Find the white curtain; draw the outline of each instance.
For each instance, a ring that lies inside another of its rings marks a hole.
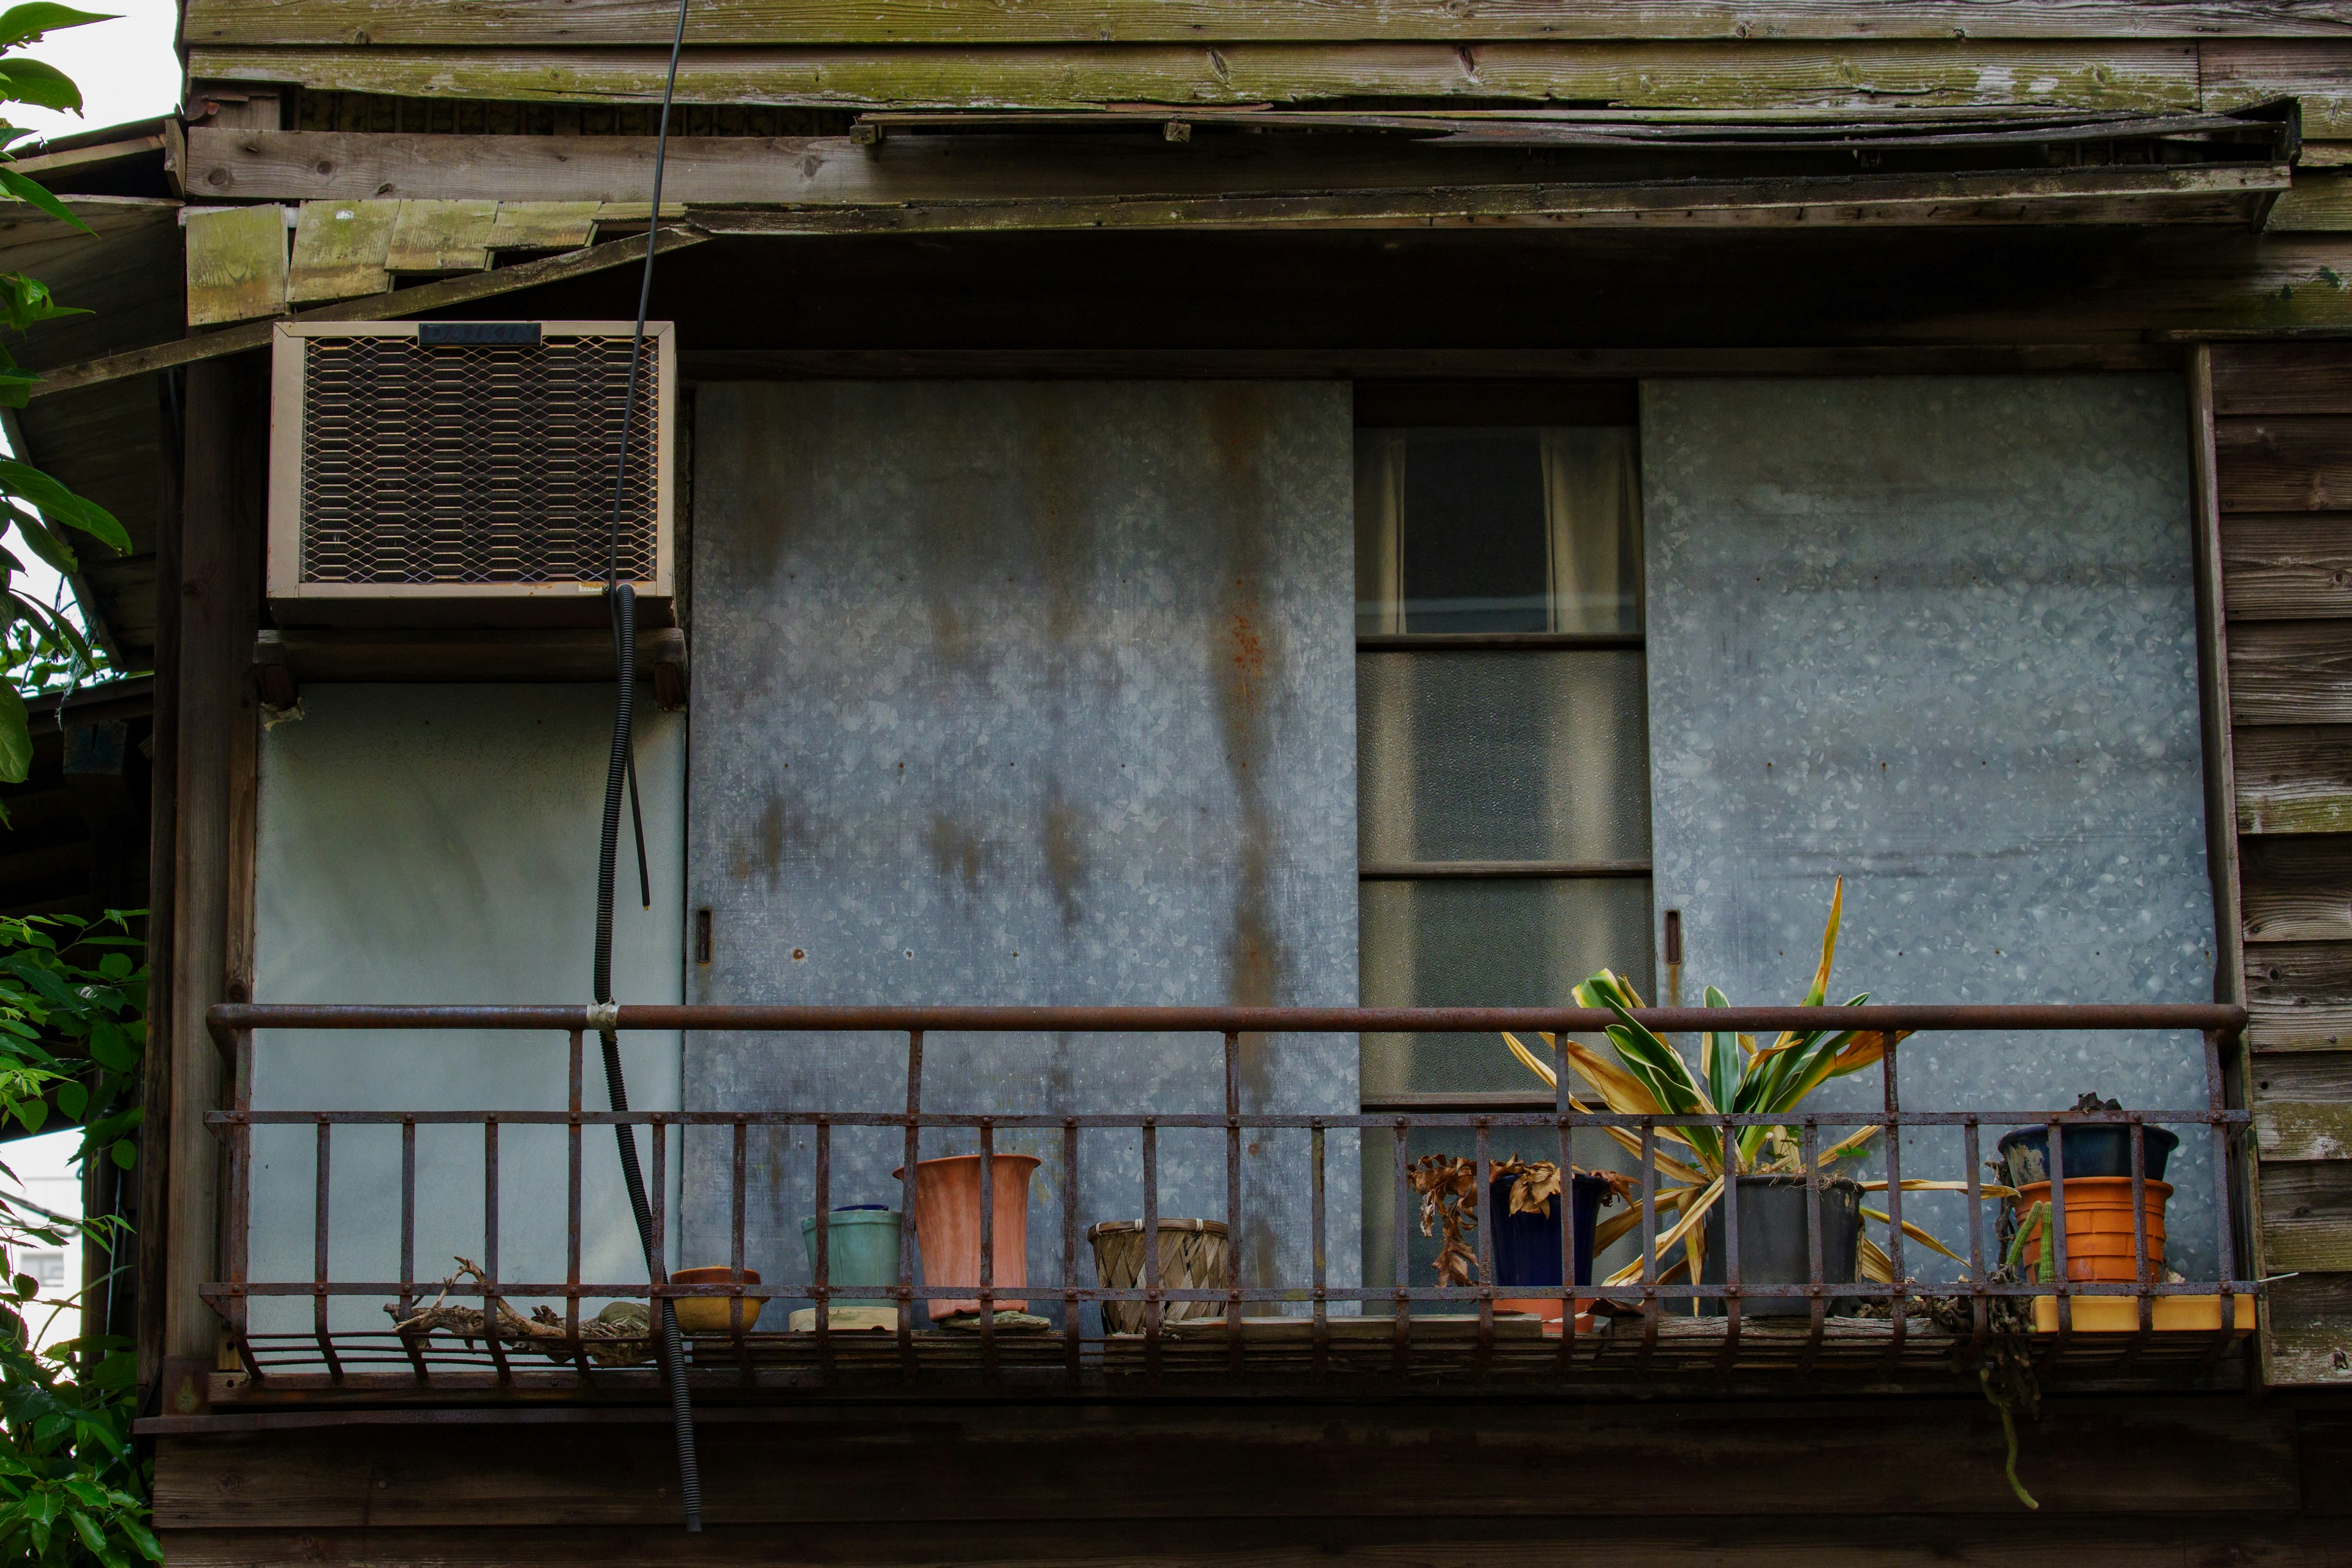
[[[1629,427],[1559,427],[1541,432],[1541,459],[1548,521],[1551,631],[1566,633],[1633,632],[1641,629],[1643,542],[1636,432]]]

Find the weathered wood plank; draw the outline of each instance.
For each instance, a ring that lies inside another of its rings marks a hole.
[[[2266,226],[2280,232],[2352,230],[2352,174],[2300,173],[2293,189],[2273,206]]]
[[[2022,1568],[2062,1562],[2070,1568],[2186,1568],[2191,1564],[2227,1564],[2229,1568],[2322,1568],[2341,1541],[2336,1519],[2227,1517],[2200,1521],[1993,1515],[1917,1529],[1786,1520],[1760,1531],[1736,1522],[1687,1521],[1667,1514],[1641,1521],[1526,1522],[1455,1515],[1439,1507],[1417,1521],[1165,1519],[1148,1525],[1044,1520],[982,1532],[942,1523],[793,1527],[787,1544],[774,1529],[715,1526],[693,1537],[677,1530],[614,1531],[586,1527],[453,1530],[373,1529],[176,1531],[163,1534],[167,1561],[180,1568],[329,1568],[341,1564],[506,1568],[517,1563],[593,1563],[600,1568],[772,1568],[814,1563],[856,1563],[895,1568],[1160,1568],[1173,1561],[1217,1568],[1509,1568],[1592,1561],[1634,1563],[1644,1568],[1717,1568],[1734,1558],[1746,1568]],[[2021,1468],[2041,1490],[2034,1426],[2026,1427]],[[2318,1471],[2315,1493],[2327,1496],[2332,1474]],[[1934,1451],[1922,1451],[1918,1463],[1940,1463]]]
[[[2314,1385],[2352,1388],[2352,1273],[2314,1272],[2272,1282],[2267,1292],[2268,1341],[2265,1371],[2267,1382],[2276,1386]],[[2320,1504],[2335,1489],[2335,1478],[2347,1472],[2339,1439],[2316,1455],[2307,1434],[2303,1434],[2307,1509]],[[2341,1512],[2341,1500],[2326,1505],[2326,1511]],[[2325,1480],[2321,1489],[2310,1486],[2313,1479]]]
[[[1935,108],[2023,106],[2145,110],[2194,109],[2201,98],[2194,44],[1867,43],[1833,47],[1761,40],[1717,44],[1240,43],[1216,48],[1164,44],[966,48],[719,49],[690,52],[678,70],[678,102],[859,106],[1054,108],[1110,103],[1239,104],[1368,96],[1710,109],[1797,107],[1868,113]],[[481,48],[478,34],[464,49],[325,47],[294,49],[191,47],[188,68],[194,79],[296,84],[328,90],[531,101],[659,102],[668,65],[666,49]]]
[[[2201,44],[2204,107],[2221,110],[2291,97],[2301,101],[2304,134],[2314,139],[2352,138],[2352,52],[2343,41],[2312,40],[2289,43],[2214,38]]]
[[[1792,1491],[1776,1463],[1775,1432],[1704,1408],[1584,1405],[1571,1423],[1543,1405],[1255,1407],[1245,1422],[1209,1408],[1146,1418],[1113,1407],[1076,1425],[1053,1405],[834,1416],[817,1438],[787,1421],[736,1424],[704,1447],[705,1507],[713,1526],[937,1520],[1263,1518],[1311,1511],[1324,1517],[1411,1520],[1444,1497],[1486,1518],[1639,1518],[1660,1510],[1651,1479],[1669,1462],[1717,1479],[1677,1500],[1673,1512],[1716,1517],[1985,1513],[2005,1498],[1998,1414],[1976,1400],[1846,1403],[1791,1400],[1774,1407],[1806,1430],[1816,1479]],[[373,1529],[478,1524],[490,1505],[503,1526],[674,1524],[671,1459],[653,1429],[551,1424],[528,1429],[446,1426],[389,1433],[360,1427],[161,1440],[153,1500],[158,1529],[303,1527],[312,1503],[272,1471],[271,1458],[291,1443],[310,1447],[302,1465],[341,1464],[317,1511],[335,1518],[361,1493]],[[2291,1414],[2231,1399],[2138,1400],[2127,1424],[2097,1400],[2050,1398],[2036,1427],[2036,1493],[2052,1512],[2191,1513],[2296,1506]],[[914,1451],[926,1456],[924,1486],[877,1489],[870,1481]],[[1574,1464],[1575,1488],[1526,1484],[1525,1477]]]
[[[189,213],[186,222],[185,247],[187,325],[191,327],[226,324],[275,315],[284,309],[288,279],[288,250],[284,216],[275,205]]]
[[[2251,1015],[2249,1038],[2257,1047],[2290,1048],[2336,1047],[2352,1044],[2352,944],[2326,942],[2259,944],[2247,949],[2247,1003]]]
[[[2222,507],[2227,511],[2352,510],[2352,416],[2333,415],[2277,415],[2225,418],[2216,424]]]
[[[2253,1100],[2258,1104],[2273,1100],[2352,1105],[2352,1050],[2281,1051],[2259,1050],[2252,1054],[2250,1075]]]
[[[2243,728],[2234,734],[2238,826],[2242,834],[2352,833],[2352,727]]]
[[[602,204],[596,200],[500,202],[496,220],[485,242],[491,251],[512,249],[569,249],[590,244]],[[666,217],[672,204],[664,202]]]
[[[2334,1158],[2307,1162],[2274,1162],[2265,1157],[2258,1168],[2258,1204],[2263,1230],[2265,1263],[2274,1271],[2352,1270],[2352,1164]]]
[[[289,303],[326,301],[385,291],[393,286],[385,260],[403,203],[393,200],[355,200],[348,202],[306,202],[298,217],[287,297]]]
[[[479,271],[489,267],[488,239],[497,217],[499,204],[496,200],[403,200],[388,247],[384,265],[393,273],[437,273]]]
[[[1507,40],[1782,39],[2137,39],[2151,37],[2340,37],[2352,30],[2352,14],[2339,4],[2262,4],[2204,0],[2155,5],[2105,0],[1804,0],[1746,6],[1710,0],[1686,5],[1579,0],[1484,0],[1473,6],[1436,0],[1387,0],[1377,5],[1336,5],[1318,0],[739,0],[689,16],[689,46],[1127,43],[1183,41],[1430,39],[1468,43]],[[669,39],[676,11],[663,0],[599,0],[555,5],[541,0],[495,0],[457,9],[382,0],[190,0],[183,35],[188,44],[342,45],[360,34],[378,45],[467,46],[494,34],[524,47],[662,46]]]
[[[2235,623],[2230,629],[2231,703],[2233,720],[2238,725],[2352,723],[2352,621],[2314,620]]]
[[[2247,942],[2352,941],[2352,835],[2251,838],[2242,846],[2243,924]]]
[[[2233,620],[2324,619],[2352,616],[2352,513],[2239,514],[2225,518],[2222,530],[2226,609]]]
[[[2304,1102],[2282,1100],[2256,1107],[2253,1123],[2259,1152],[2265,1163],[2273,1161],[2342,1163],[2352,1170],[2352,1104]],[[2340,1237],[2340,1258],[2326,1267],[2352,1268],[2352,1215],[2346,1215]]]
[[[2352,414],[2352,344],[2319,342],[2220,344],[2212,348],[2217,413],[2227,416]]]

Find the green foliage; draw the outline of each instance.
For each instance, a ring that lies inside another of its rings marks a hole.
[[[38,1350],[40,1332],[56,1311],[79,1306],[79,1292],[44,1300],[33,1278],[20,1274],[0,1282],[0,1554],[13,1562],[66,1568],[163,1560],[146,1520],[147,1473],[130,1440],[135,1359],[127,1341],[93,1333]],[[131,1134],[141,1114],[128,1103],[138,1078],[145,1042],[146,972],[124,914],[116,912],[95,923],[67,916],[0,918],[0,1122],[37,1132],[58,1113],[84,1123],[79,1158],[108,1158],[127,1168],[136,1162]],[[128,1230],[117,1217],[67,1220],[0,1189],[0,1243],[12,1256],[27,1245],[61,1246],[73,1235],[111,1255]]]

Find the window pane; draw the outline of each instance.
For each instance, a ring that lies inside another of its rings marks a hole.
[[[1650,855],[1645,666],[1636,649],[1370,651],[1359,656],[1360,852],[1365,861],[1642,859]]]
[[[1359,630],[1372,633],[1549,632],[1605,634],[1640,631],[1643,547],[1635,433],[1631,428],[1564,426],[1486,429],[1363,429],[1356,437]]]
[[[1648,1000],[1652,992],[1651,890],[1648,878],[1450,881],[1378,881],[1362,884],[1360,937],[1362,993],[1367,1005],[1566,1005],[1572,987],[1601,966],[1616,969]],[[1408,1092],[1519,1090],[1540,1094],[1542,1087],[1496,1036],[1367,1036],[1362,1037],[1362,1091],[1368,1096]]]

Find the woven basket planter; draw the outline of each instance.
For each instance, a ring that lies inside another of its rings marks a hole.
[[[1226,1226],[1222,1222],[1185,1218],[1163,1218],[1159,1221],[1159,1287],[1162,1289],[1228,1289],[1232,1284],[1231,1255]],[[1095,1254],[1099,1285],[1107,1289],[1143,1289],[1144,1280],[1144,1233],[1141,1220],[1100,1222],[1087,1232]],[[1113,1333],[1141,1333],[1145,1327],[1146,1302],[1124,1301],[1102,1303],[1106,1327]],[[1213,1301],[1163,1302],[1160,1316],[1162,1324],[1223,1317],[1225,1307]]]

